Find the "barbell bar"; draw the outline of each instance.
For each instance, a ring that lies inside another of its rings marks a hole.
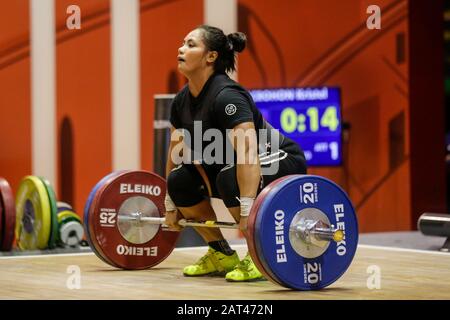
[[[312,242],[307,240],[311,235],[320,241],[332,241],[339,242],[343,240],[344,234],[342,230],[333,228],[333,225],[329,228],[324,228],[316,227],[318,221],[311,220],[307,220],[290,227],[290,228],[302,239],[306,242],[311,243]],[[199,221],[183,219],[179,219],[178,224],[183,227],[201,227],[212,228],[235,229],[240,229],[239,224],[230,222],[214,221]],[[136,212],[129,215],[118,215],[118,221],[126,221],[140,223],[147,223],[156,225],[160,225],[164,228],[169,228],[165,223],[165,218],[149,217],[142,216],[142,213]]]

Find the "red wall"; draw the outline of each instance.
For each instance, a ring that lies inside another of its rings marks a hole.
[[[203,0],[175,1],[141,1],[141,26],[140,30],[141,60],[141,126],[142,130],[141,141],[141,165],[144,169],[151,170],[153,165],[153,120],[154,94],[173,93],[184,85],[184,80],[177,72],[177,63],[176,58],[183,39],[190,30],[203,23]],[[175,76],[171,80],[171,74]]]
[[[351,127],[344,154],[344,166],[336,168],[310,168],[309,173],[322,175],[330,178],[346,189],[357,210],[361,231],[405,230],[410,228],[408,143],[404,143],[403,157],[390,168],[389,141],[389,122],[397,115],[404,113],[404,124],[408,119],[408,72],[407,57],[399,64],[396,60],[396,40],[398,34],[403,34],[406,40],[408,35],[406,1],[377,1],[382,10],[382,30],[367,30],[366,25],[368,1],[334,1],[330,0],[314,1],[265,1],[239,0],[239,29],[249,36],[250,47],[239,57],[239,81],[249,88],[292,86],[339,86],[342,90],[343,120],[350,123]],[[407,141],[407,126],[400,134]]]
[[[64,0],[56,2],[56,17],[57,37],[56,54],[57,72],[56,76],[57,100],[58,142],[63,136],[67,139],[68,132],[62,133],[62,121],[66,116],[70,124],[72,143],[65,141],[65,145],[58,144],[58,172],[59,182],[58,195],[60,200],[71,203],[80,214],[90,191],[98,181],[112,170],[111,163],[111,88],[109,0]],[[81,30],[70,30],[66,28],[66,20],[68,16],[66,9],[71,4],[78,5],[81,9]],[[65,159],[61,150],[72,154],[71,159]],[[74,184],[68,187],[70,181]]]
[[[31,116],[30,105],[31,94],[30,79],[30,65],[28,39],[29,21],[29,13],[28,0],[2,2],[0,14],[0,37],[0,124],[1,128],[0,141],[0,175],[8,180],[15,192],[21,179],[31,171],[31,135],[30,120]]]

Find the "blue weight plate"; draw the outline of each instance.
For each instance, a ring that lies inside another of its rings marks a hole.
[[[83,223],[85,231],[87,241],[89,245],[92,250],[96,255],[98,257],[104,262],[110,265],[113,265],[113,263],[109,261],[98,252],[95,246],[92,241],[90,230],[89,219],[89,210],[93,200],[99,188],[103,186],[109,179],[126,171],[124,170],[113,172],[102,178],[94,187],[91,191],[86,202],[84,209]]]
[[[72,206],[67,203],[59,201],[57,201],[57,213],[59,213],[59,212],[68,210],[69,211],[73,211],[73,210]]]
[[[299,290],[316,290],[329,286],[343,275],[350,265],[356,252],[358,240],[358,227],[356,214],[352,204],[345,192],[333,182],[323,177],[308,175],[294,175],[278,183],[265,198],[259,207],[255,223],[255,242],[261,262],[281,284],[287,287]],[[289,228],[293,220],[298,218],[306,209],[321,212],[329,221],[334,226],[344,231],[344,239],[340,242],[330,242],[325,251],[317,257],[309,258],[302,256],[296,249],[300,240],[290,241]]]

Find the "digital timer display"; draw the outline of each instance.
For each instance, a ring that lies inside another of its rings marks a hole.
[[[324,87],[320,88],[293,88],[277,89],[249,90],[258,108],[261,112],[266,120],[275,128],[279,130],[286,136],[297,142],[301,146],[304,151],[308,165],[313,166],[334,166],[342,164],[341,151],[342,140],[341,135],[341,100],[339,88]]]

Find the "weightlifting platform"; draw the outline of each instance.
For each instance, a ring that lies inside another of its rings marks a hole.
[[[276,300],[331,299],[382,299],[386,300],[399,299],[450,299],[450,254],[442,252],[360,244],[353,261],[346,273],[337,281],[328,287],[318,291],[293,291],[267,281],[248,283],[229,283],[219,277],[187,278],[181,274],[182,267],[195,261],[206,251],[205,247],[176,248],[168,258],[152,269],[128,271],[116,269],[104,263],[91,252],[78,253],[19,256],[0,256],[0,299],[86,299],[90,300],[107,299],[136,299],[181,300],[214,299],[221,300],[234,299]],[[246,252],[246,245],[235,244],[231,246],[243,257]],[[74,270],[79,270],[79,289],[73,287]]]

